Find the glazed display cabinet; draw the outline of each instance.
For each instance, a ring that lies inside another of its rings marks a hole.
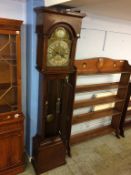
[[[21,109],[21,73],[20,54],[21,56],[20,49],[20,29],[22,22],[22,21],[6,19],[1,19],[0,17],[0,156],[0,175],[15,175],[23,171],[24,169],[23,163],[24,161],[24,156],[23,151],[24,153],[23,132],[23,120],[24,118]]]

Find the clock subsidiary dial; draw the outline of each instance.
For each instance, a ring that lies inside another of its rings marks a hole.
[[[71,47],[71,41],[68,33],[63,27],[59,27],[56,29],[55,30],[51,36],[51,37],[48,42],[47,59],[47,66],[51,67],[66,66],[69,64],[70,55]]]

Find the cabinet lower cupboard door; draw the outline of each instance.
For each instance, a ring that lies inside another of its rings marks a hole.
[[[22,146],[22,141],[21,143],[22,138],[22,134],[21,133],[17,134],[15,133],[11,133],[13,134],[2,136],[0,139],[0,158],[1,156],[0,163],[0,169],[3,170],[7,168],[7,167],[9,168],[11,167],[22,163],[21,160],[23,160],[23,154],[21,150],[23,149]]]
[[[21,133],[15,133],[17,134],[12,134],[10,141],[10,149],[9,147],[10,153],[10,161],[11,165],[13,165],[21,163],[21,160],[23,160],[23,154],[22,149],[23,151],[23,146],[22,139],[23,141],[22,137],[23,138]]]
[[[9,136],[3,136],[1,137],[0,138],[0,158],[1,156],[0,161],[0,168],[1,170],[6,168],[7,167],[11,166],[10,165],[9,155],[9,151],[10,143]]]

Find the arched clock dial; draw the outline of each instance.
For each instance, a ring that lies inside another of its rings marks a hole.
[[[69,34],[66,29],[62,27],[58,27],[52,34],[51,37],[48,42],[47,59],[47,66],[51,67],[55,66],[53,67],[64,66],[68,66],[70,59],[71,44],[71,40],[70,39]]]

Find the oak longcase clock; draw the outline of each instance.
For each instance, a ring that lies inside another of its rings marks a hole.
[[[74,12],[69,12],[65,9],[47,8],[40,7],[35,9],[37,17],[36,23],[37,43],[37,68],[39,72],[39,95],[38,126],[37,135],[33,139],[33,155],[32,162],[38,174],[65,163],[65,157],[66,153],[70,156],[70,141],[71,126],[73,106],[74,95],[76,75],[76,70],[74,66],[74,60],[75,56],[76,44],[77,40],[80,35],[81,23],[84,15]]]

